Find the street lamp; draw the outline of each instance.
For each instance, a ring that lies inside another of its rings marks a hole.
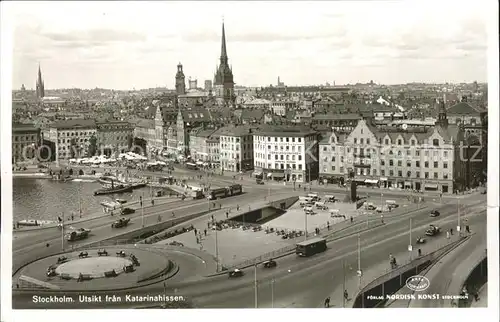
[[[409,246],[408,244],[409,257],[410,263],[412,259],[412,218],[410,218],[410,222],[409,235]]]
[[[358,280],[358,287],[361,288],[362,274],[363,274],[361,268],[361,256],[360,239],[360,235],[358,232],[358,250],[357,254],[358,258],[358,267],[357,274],[359,279]]]
[[[274,307],[274,286],[275,280],[274,277],[271,281],[271,305],[273,309]]]
[[[255,308],[258,308],[258,292],[257,285],[258,287],[257,276],[257,264],[255,264],[254,267],[254,292]]]

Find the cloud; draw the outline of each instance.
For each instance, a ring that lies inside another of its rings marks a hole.
[[[148,38],[144,35],[131,31],[108,29],[91,29],[89,30],[64,32],[43,32],[42,36],[51,41],[56,47],[65,47],[74,48],[90,46],[103,46],[118,42],[143,42]]]
[[[316,34],[314,33],[303,33],[287,34],[267,31],[257,32],[250,32],[231,34],[226,34],[226,40],[229,42],[262,43],[273,42],[283,42],[304,41],[308,41],[322,39],[335,41],[336,38],[344,37],[346,34],[344,30],[340,29],[337,29],[329,32]],[[221,33],[217,33],[213,31],[205,31],[203,32],[197,32],[191,33],[182,38],[186,42],[221,42]]]

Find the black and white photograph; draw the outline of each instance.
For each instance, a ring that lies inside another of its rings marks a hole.
[[[9,33],[11,66],[5,78],[11,82],[2,99],[2,208],[2,240],[2,279],[2,298],[8,297],[8,311],[42,310],[47,313],[64,310],[260,309],[314,309],[328,319],[348,309],[418,309],[484,309],[492,314],[483,320],[498,320],[498,230],[487,212],[498,213],[498,82],[493,86],[489,61],[489,20],[499,9],[495,1],[463,1],[185,2],[74,2],[19,2],[9,6],[9,29],[2,28],[2,47]]]

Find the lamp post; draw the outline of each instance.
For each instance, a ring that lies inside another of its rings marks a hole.
[[[144,201],[144,197],[143,199],[144,193],[142,193],[142,196],[140,198],[141,214],[141,224],[143,229],[144,225],[144,206],[143,208]]]
[[[219,265],[218,248],[218,227],[217,227],[215,219],[214,220],[212,224],[213,225],[215,225],[215,243],[216,261],[216,272],[220,271],[219,270]]]
[[[342,263],[343,269],[343,290],[342,294],[343,302],[343,308],[345,308],[346,300],[345,296],[344,295],[346,291],[346,278],[345,263],[345,259]]]
[[[61,224],[61,248],[63,252],[64,250],[64,213],[62,213],[61,216],[62,221]]]
[[[458,238],[460,238],[461,232],[461,226],[460,209],[460,200],[458,196],[457,197],[457,232]]]
[[[254,267],[254,294],[255,308],[258,308],[258,292],[257,285],[258,287],[257,276],[257,264],[255,264]]]
[[[271,281],[271,305],[273,309],[274,307],[274,284],[275,282],[274,277]]]
[[[307,240],[308,234],[308,226],[307,217],[307,213],[308,212],[304,211],[305,225],[305,240]]]
[[[361,264],[361,256],[360,239],[360,235],[358,232],[358,250],[357,254],[358,258],[358,269],[357,273],[358,277],[358,287],[361,288],[362,275]]]
[[[409,257],[410,263],[412,259],[412,218],[410,218],[410,222],[409,235],[409,246],[408,244]]]

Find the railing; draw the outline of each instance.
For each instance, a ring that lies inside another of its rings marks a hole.
[[[405,260],[395,268],[390,267],[389,262],[386,269],[382,270],[378,275],[378,277],[369,281],[363,281],[365,285],[360,285],[359,290],[353,298],[354,299],[352,303],[353,307],[357,303],[357,299],[365,293],[383,283],[411,269],[429,261],[433,261],[442,256],[443,252],[454,247],[462,243],[471,236],[463,236],[456,240],[445,239],[439,242],[434,251],[422,256],[415,258]]]

